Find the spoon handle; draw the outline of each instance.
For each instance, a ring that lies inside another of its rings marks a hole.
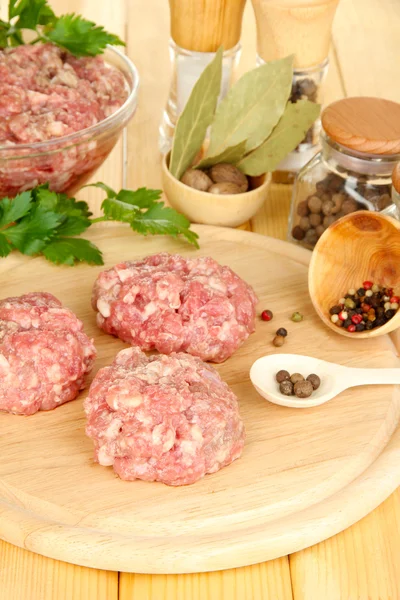
[[[381,384],[400,384],[400,368],[365,369],[363,368],[349,368],[345,376],[348,387],[352,387],[360,385]]]

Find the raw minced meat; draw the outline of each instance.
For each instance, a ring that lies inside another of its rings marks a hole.
[[[64,136],[80,132],[112,115],[127,99],[130,90],[121,71],[105,63],[102,57],[75,57],[55,45],[47,44],[25,45],[0,50],[0,197],[12,197],[21,192],[47,182],[52,190],[71,194],[81,187],[104,160],[115,144],[120,132],[117,126],[96,139],[83,134],[78,143],[64,143]],[[21,148],[21,144],[55,141],[56,145],[40,147],[40,152],[31,148]]]
[[[75,398],[85,386],[85,376],[92,368],[96,353],[93,343],[83,331],[83,324],[69,309],[62,307],[61,303],[51,294],[39,292],[0,300],[0,410],[17,414],[30,415],[40,410],[49,410]]]
[[[0,145],[41,142],[74,133],[97,123],[116,111],[125,101],[128,93],[123,75],[117,69],[107,66],[101,57],[85,57],[77,58],[53,44],[39,44],[34,46],[26,45],[0,50],[0,118],[2,125],[0,132]]]
[[[161,253],[140,260],[124,262],[100,274],[95,283],[92,298],[93,308],[98,311],[97,323],[103,330],[147,351],[154,349],[166,354],[183,351],[206,360],[221,362],[231,356],[255,329],[255,309],[257,298],[252,288],[228,267],[220,265],[210,257],[187,259],[181,256]]]
[[[93,439],[95,447],[95,458],[102,466],[112,466],[121,479],[132,480],[158,481],[175,486],[194,483],[208,473],[213,473],[240,457],[244,445],[245,431],[239,412],[236,396],[222,380],[214,368],[195,357],[182,353],[147,357],[138,347],[120,351],[112,364],[100,370],[93,381],[84,404],[87,417],[86,434]]]

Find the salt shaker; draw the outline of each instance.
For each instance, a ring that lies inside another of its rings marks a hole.
[[[257,26],[257,64],[260,65],[268,61],[280,59],[289,55],[294,55],[294,73],[290,101],[295,102],[304,98],[314,102],[323,103],[323,82],[327,72],[329,59],[328,58],[332,25],[339,0],[308,0],[300,2],[296,0],[252,0]],[[274,179],[284,182],[293,182],[295,174],[317,153],[320,127],[319,119],[307,133],[305,138],[298,147],[285,158],[277,168],[278,176]]]
[[[159,146],[162,153],[168,152],[171,146],[174,131],[177,120],[187,101],[194,85],[204,69],[211,61],[220,46],[224,48],[222,71],[222,81],[220,99],[225,96],[231,84],[240,55],[240,40],[243,12],[246,0],[169,0],[171,21],[170,56],[173,69],[171,87],[159,130]]]

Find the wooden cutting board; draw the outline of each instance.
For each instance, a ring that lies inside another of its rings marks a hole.
[[[123,482],[111,470],[92,462],[92,442],[84,435],[83,393],[78,399],[52,411],[27,417],[0,414],[0,537],[12,543],[53,558],[92,567],[130,572],[173,573],[209,571],[251,564],[291,553],[327,538],[354,523],[382,502],[400,482],[399,390],[391,386],[358,387],[318,408],[299,410],[269,404],[254,391],[248,378],[251,362],[270,352],[302,353],[355,367],[387,367],[400,366],[389,337],[368,340],[345,339],[326,328],[315,314],[307,293],[307,266],[310,254],[299,247],[251,233],[228,229],[199,226],[201,250],[196,252],[185,243],[168,239],[139,237],[123,226],[95,227],[90,237],[103,249],[106,265],[160,251],[178,252],[187,256],[208,255],[229,266],[253,286],[260,298],[259,310],[270,308],[275,316],[269,324],[258,320],[256,331],[231,359],[216,368],[239,397],[241,412],[247,428],[247,441],[241,460],[191,486],[172,488],[159,483]],[[100,269],[96,267],[55,267],[41,258],[28,259],[14,254],[0,262],[1,297],[43,290],[53,293],[83,320],[88,334],[94,337],[99,354],[95,370],[109,363],[125,344],[97,330],[90,304],[91,287]],[[289,330],[286,344],[279,350],[271,344],[276,328],[283,326]],[[289,317],[296,309],[304,314],[304,322],[292,323]]]

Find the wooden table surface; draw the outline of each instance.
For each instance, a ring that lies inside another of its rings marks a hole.
[[[0,600],[323,600],[399,600],[400,592],[400,495],[398,490],[372,513],[344,532],[306,550],[258,565],[213,573],[168,576],[128,574],[93,570],[48,559],[0,541]],[[122,186],[124,167],[127,187],[135,188],[141,186],[157,187],[161,186],[158,128],[170,81],[170,69],[168,52],[169,12],[167,0],[50,0],[56,12],[78,12],[105,26],[125,39],[127,43],[126,51],[140,71],[141,85],[138,110],[128,129],[126,154],[121,142],[95,177],[114,187]],[[326,85],[326,103],[344,96],[369,95],[400,101],[400,82],[398,62],[400,22],[400,0],[341,0],[334,24],[330,69]],[[252,231],[285,239],[291,192],[290,187],[274,184],[264,207],[248,226]],[[252,68],[255,60],[255,25],[251,5],[248,1],[243,22],[241,72]],[[96,191],[86,191],[79,196],[88,199],[95,211],[100,201]],[[6,13],[8,0],[0,0],[0,17]]]

